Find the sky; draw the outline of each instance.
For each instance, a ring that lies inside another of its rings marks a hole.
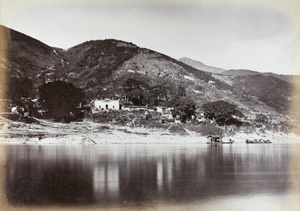
[[[202,62],[207,65],[228,69],[248,69],[263,72],[272,72],[282,74],[299,74],[299,25],[297,15],[299,8],[296,0],[262,0],[258,3],[254,0],[227,1],[223,0],[187,0],[183,1],[177,0],[124,0],[120,1],[110,0],[46,0],[42,1],[34,0],[0,0],[0,24],[26,34],[51,46],[66,49],[90,40],[116,39],[131,42],[141,47],[148,48],[176,59],[186,57]],[[271,5],[265,2],[274,2]]]

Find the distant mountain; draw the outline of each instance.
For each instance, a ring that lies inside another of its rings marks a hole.
[[[281,74],[269,73],[263,73],[263,75],[268,76],[272,76],[274,77],[290,83],[300,85],[300,75],[285,75]]]
[[[220,73],[221,75],[232,76],[239,76],[254,75],[260,74],[259,72],[250,70],[242,69],[229,69],[231,70],[226,70]]]
[[[217,73],[221,73],[225,71],[224,69],[210,66],[208,66],[203,63],[199,61],[197,61],[196,61],[185,57],[181,58],[178,60],[186,64],[199,70],[206,71],[204,72]]]
[[[261,80],[250,74],[242,75],[235,74],[221,75],[226,70],[207,66],[201,63],[201,70],[186,63],[146,48],[141,48],[131,43],[113,39],[88,41],[66,50],[49,46],[31,37],[5,27],[1,26],[2,30],[8,35],[5,41],[8,46],[8,58],[1,58],[1,61],[6,59],[10,60],[7,70],[1,65],[1,71],[7,71],[10,85],[0,84],[0,88],[4,86],[9,86],[9,98],[24,96],[37,97],[37,88],[43,83],[58,80],[63,80],[71,83],[85,90],[87,100],[109,97],[114,98],[123,98],[128,87],[134,89],[135,94],[142,92],[141,98],[151,99],[150,104],[163,105],[176,96],[186,95],[194,99],[198,107],[207,102],[222,100],[235,104],[245,115],[258,110],[264,113],[271,112],[276,116],[277,112],[284,112],[286,107],[290,92],[289,83],[273,77],[266,76]],[[276,98],[277,94],[280,98]]]
[[[220,73],[221,75],[230,76],[243,76],[256,75],[271,76],[287,82],[292,83],[296,83],[296,78],[300,79],[300,76],[298,75],[289,75],[279,74],[268,72],[260,72],[251,70],[241,69],[232,69],[228,70],[224,70],[226,71]]]

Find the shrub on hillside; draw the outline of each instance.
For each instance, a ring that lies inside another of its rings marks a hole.
[[[170,126],[166,124],[162,124],[160,121],[156,120],[150,120],[149,122],[148,120],[147,127],[150,128],[165,129],[166,129]]]
[[[240,127],[243,123],[243,122],[235,118],[231,117],[226,118],[222,117],[220,117],[216,119],[216,123],[221,126],[222,124],[222,126],[227,125],[234,125],[238,127]]]
[[[114,123],[117,125],[121,125],[124,126],[130,122],[131,121],[128,117],[121,115],[119,116],[114,119]]]
[[[116,120],[120,115],[119,116],[119,112],[115,111],[112,111],[108,112],[101,112],[92,114],[92,118],[94,122],[101,123],[99,122],[103,123],[112,122]]]
[[[265,123],[268,122],[268,117],[265,115],[261,114],[257,114],[255,120],[255,122],[261,123]]]
[[[112,120],[111,116],[107,113],[97,113],[92,115],[93,122],[99,123],[103,123],[110,122]]]

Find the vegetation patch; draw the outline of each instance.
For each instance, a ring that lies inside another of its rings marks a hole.
[[[236,105],[231,104],[227,102],[221,100],[221,101],[210,102],[205,104],[203,104],[202,108],[204,112],[205,117],[212,120],[216,120],[217,125],[232,125],[241,126],[242,122],[236,118],[245,116],[237,109]]]
[[[167,130],[170,125],[166,124],[164,124],[155,120],[149,120],[147,126],[149,128],[163,129]]]
[[[174,133],[181,135],[187,135],[187,133],[183,126],[175,124],[172,124],[168,129],[169,132]]]
[[[42,84],[39,88],[39,92],[40,96],[39,100],[42,106],[47,110],[51,117],[53,117],[55,121],[69,122],[70,120],[77,119],[76,117],[79,115],[80,111],[78,108],[78,106],[82,100],[84,94],[83,90],[74,86],[73,84],[58,80],[58,81],[46,83]]]

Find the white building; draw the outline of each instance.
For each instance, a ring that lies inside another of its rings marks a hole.
[[[155,107],[157,108],[157,112],[163,114],[161,115],[171,119],[173,118],[172,116],[172,112],[173,108],[160,106]]]
[[[120,100],[103,99],[99,100],[95,100],[94,103],[94,107],[99,110],[120,110]]]

